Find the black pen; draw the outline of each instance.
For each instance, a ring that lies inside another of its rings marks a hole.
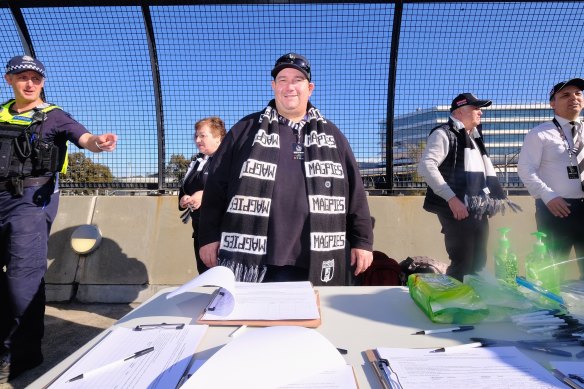
[[[462,326],[450,328],[444,328],[436,329],[424,330],[413,333],[413,335],[422,335],[436,333],[457,332],[467,331],[470,330],[474,329],[474,326],[470,325],[468,326]]]
[[[149,353],[153,351],[155,347],[149,347],[149,348],[138,351],[131,355],[123,359],[118,360],[88,371],[78,375],[65,382],[70,382],[90,377],[101,373],[105,370],[118,366],[122,365],[127,362]]]
[[[559,380],[568,386],[573,389],[582,389],[583,387],[575,382],[570,378],[563,374],[563,373],[556,369],[552,369],[551,371],[554,376]]]

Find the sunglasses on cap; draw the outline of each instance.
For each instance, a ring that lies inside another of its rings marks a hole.
[[[276,62],[272,71],[272,76],[275,77],[278,72],[284,68],[288,67],[292,67],[297,69],[306,75],[309,81],[310,79],[310,65],[307,59],[300,55],[293,53],[289,53],[280,57]]]
[[[310,73],[310,66],[307,60],[306,59],[295,56],[292,54],[288,54],[283,56],[278,59],[275,65],[276,66],[283,64],[292,64],[297,66],[303,69],[308,73]]]

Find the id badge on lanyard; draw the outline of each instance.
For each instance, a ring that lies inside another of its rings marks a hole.
[[[558,121],[554,117],[553,122],[561,137],[563,141],[569,157],[570,165],[566,167],[567,169],[567,174],[569,179],[579,179],[578,167],[574,164],[573,160],[574,150],[570,146],[566,136],[563,130]]]

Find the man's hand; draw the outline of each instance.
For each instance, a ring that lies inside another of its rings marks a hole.
[[[373,259],[373,255],[371,251],[361,249],[353,248],[351,250],[351,266],[356,266],[354,275],[356,276],[361,273],[365,271],[371,264]]]
[[[549,201],[546,205],[550,212],[555,216],[561,218],[567,217],[571,212],[569,208],[571,206],[563,198],[558,196]]]
[[[217,260],[219,248],[219,241],[216,242],[212,242],[201,247],[199,251],[200,257],[203,262],[206,266],[210,268],[216,266],[217,266]]]
[[[469,215],[467,207],[465,205],[459,198],[455,196],[448,200],[448,204],[452,212],[453,216],[456,220],[462,220],[468,217]]]

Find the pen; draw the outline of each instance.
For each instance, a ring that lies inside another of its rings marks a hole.
[[[123,359],[117,360],[97,368],[88,371],[78,375],[65,382],[70,382],[86,378],[100,373],[111,368],[122,365],[127,362],[149,353],[153,351],[155,347],[150,347],[145,349],[138,351],[131,355]]]
[[[551,371],[554,376],[559,380],[564,383],[568,386],[573,389],[582,389],[583,387],[575,382],[571,379],[558,370],[556,369],[552,369]]]
[[[486,346],[488,345],[482,342],[475,342],[473,343],[463,344],[454,346],[438,348],[430,351],[431,353],[448,352],[453,351],[462,350],[470,348],[476,348]]]
[[[517,276],[516,279],[517,284],[540,294],[564,306],[565,303],[562,297],[532,283],[528,281],[524,278]]]
[[[450,328],[432,329],[428,330],[424,330],[418,331],[412,334],[413,335],[422,335],[436,333],[455,332],[459,332],[466,331],[474,329],[474,326],[470,325],[468,326],[462,326]]]
[[[564,350],[557,349],[539,346],[532,346],[527,345],[523,346],[520,346],[526,349],[534,351],[538,351],[553,355],[568,357],[572,357],[572,353]]]
[[[520,320],[524,318],[540,316],[541,315],[554,315],[560,312],[560,310],[558,309],[549,309],[545,310],[540,310],[532,312],[522,314],[518,314],[511,316],[512,321],[519,320]]]

